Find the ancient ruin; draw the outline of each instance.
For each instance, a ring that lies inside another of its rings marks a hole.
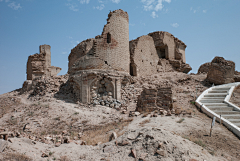
[[[234,77],[235,67],[235,63],[232,61],[228,61],[226,60],[222,57],[216,57],[212,60],[211,65],[207,74],[207,78],[210,82],[218,85],[220,84],[224,84],[231,83],[235,82]]]
[[[69,62],[68,67],[68,74],[71,74],[69,79],[73,87],[74,92],[79,101],[84,102],[91,102],[95,104],[109,105],[114,106],[113,104],[117,105],[117,100],[121,100],[121,94],[120,92],[121,88],[127,84],[130,76],[145,76],[160,72],[177,71],[188,73],[192,68],[186,63],[185,56],[185,51],[186,45],[181,41],[168,32],[155,32],[140,37],[129,42],[129,20],[127,12],[120,9],[109,13],[106,26],[105,24],[102,34],[95,37],[95,38],[84,40],[71,50],[71,52],[68,58]]]
[[[31,55],[28,57],[27,68],[27,80],[33,80],[40,77],[45,76],[45,77],[56,76],[61,70],[61,68],[59,67],[51,66],[51,46],[49,45],[44,44],[39,46],[39,55],[38,53]]]
[[[122,96],[121,95],[121,89],[125,86],[130,83],[131,76],[141,77],[162,72],[170,72],[177,71],[187,73],[192,69],[187,63],[186,65],[185,51],[186,45],[180,40],[168,32],[158,31],[140,37],[129,42],[129,22],[128,13],[120,9],[109,13],[108,16],[107,23],[104,27],[101,35],[83,41],[73,48],[68,58],[69,62],[68,65],[69,83],[77,100],[84,103],[90,102],[96,105],[100,104],[116,108],[121,105]],[[31,89],[31,81],[37,78],[41,78],[55,76],[60,72],[61,68],[57,67],[51,66],[51,54],[49,45],[40,45],[40,53],[29,56],[27,64],[27,81],[24,82],[23,87],[23,91],[27,91]]]

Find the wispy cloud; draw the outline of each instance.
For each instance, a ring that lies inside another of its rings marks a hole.
[[[75,4],[67,3],[69,4],[65,4],[69,7],[70,10],[75,11],[75,12],[79,10],[77,7],[79,6]]]
[[[104,9],[105,5],[103,4],[99,5],[101,6],[94,7],[92,8],[100,10]]]
[[[207,11],[208,10],[203,10],[203,13],[206,13]]]
[[[151,15],[153,18],[159,17],[158,16],[154,10]]]
[[[164,6],[163,3],[165,2],[169,3],[172,1],[170,0],[142,0],[140,1],[144,4],[143,6],[145,11],[155,10],[156,11],[162,10]]]
[[[121,1],[119,0],[112,0],[113,3],[117,3],[117,4]]]
[[[81,4],[88,4],[90,1],[91,0],[79,0]]]
[[[13,3],[9,3],[8,6],[13,9],[16,10],[21,9],[22,8],[20,4],[16,4],[15,2],[11,2]],[[7,1],[6,0],[6,2],[7,2]]]
[[[179,27],[179,24],[178,23],[174,23],[170,25],[175,28]]]

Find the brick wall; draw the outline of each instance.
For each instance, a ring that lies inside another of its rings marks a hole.
[[[129,33],[128,14],[122,10],[115,10],[117,11],[110,12],[108,16],[107,23],[104,27],[101,35],[94,38],[96,39],[89,39],[82,42],[75,47],[71,52],[69,56],[69,69],[68,73],[71,74],[79,70],[94,69],[98,69],[115,70],[124,72],[129,73],[130,56],[129,51]]]
[[[138,98],[136,111],[143,112],[150,112],[160,108],[162,108],[166,110],[168,110],[171,108],[172,100],[172,88],[170,87],[160,87],[162,88],[152,89],[143,89],[142,93],[141,94]]]
[[[51,50],[50,52],[51,46],[49,45],[44,44],[39,46],[39,55],[38,53],[31,55],[28,57],[27,66],[27,72],[26,70],[27,76],[27,80],[33,80],[36,78],[38,78],[44,75],[44,76],[48,77],[57,75],[61,70],[61,68],[53,66],[51,66]]]
[[[157,73],[157,67],[159,58],[156,51],[154,44],[153,38],[147,35],[139,37],[135,40],[130,41],[130,53],[131,67],[130,74],[134,76],[144,76],[152,74]]]

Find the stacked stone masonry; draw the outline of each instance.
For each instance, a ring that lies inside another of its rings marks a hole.
[[[152,111],[161,109],[168,110],[172,110],[169,108],[171,108],[173,95],[172,88],[170,87],[166,87],[164,88],[150,89],[146,89],[146,88],[142,91],[141,95],[139,95],[137,103],[137,107],[136,110],[140,112],[152,112]]]

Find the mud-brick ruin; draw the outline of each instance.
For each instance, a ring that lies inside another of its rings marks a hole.
[[[121,104],[122,97],[121,94],[121,90],[125,85],[130,83],[131,76],[142,77],[160,72],[166,72],[177,71],[187,73],[192,69],[187,63],[186,65],[185,51],[186,45],[181,41],[168,32],[158,31],[140,37],[134,40],[129,41],[129,20],[128,13],[120,9],[109,13],[108,16],[107,23],[103,29],[102,34],[90,39],[84,40],[71,50],[68,60],[69,60],[68,67],[69,80],[68,81],[77,100],[84,103],[89,103],[98,104],[115,107]],[[49,76],[56,75],[61,70],[60,68],[51,66],[51,60],[50,45],[40,45],[40,54],[36,54],[29,56],[27,67],[27,79],[32,80],[44,76],[48,77]]]
[[[31,55],[28,57],[27,68],[27,80],[33,80],[40,77],[45,76],[45,77],[56,76],[61,70],[61,68],[59,67],[51,66],[51,49],[50,45],[43,44],[45,45],[39,45],[39,55],[38,53]]]
[[[188,73],[192,68],[186,63],[185,52],[186,45],[181,41],[168,32],[154,32],[140,37],[129,42],[129,18],[127,13],[120,9],[109,13],[106,26],[105,24],[102,34],[97,36],[94,38],[83,41],[71,50],[69,57],[68,72],[70,75],[69,81],[73,83],[74,88],[74,92],[80,101],[85,102],[98,102],[98,100],[113,99],[121,100],[121,95],[120,90],[128,81],[130,76],[144,76],[158,72],[177,71]]]

